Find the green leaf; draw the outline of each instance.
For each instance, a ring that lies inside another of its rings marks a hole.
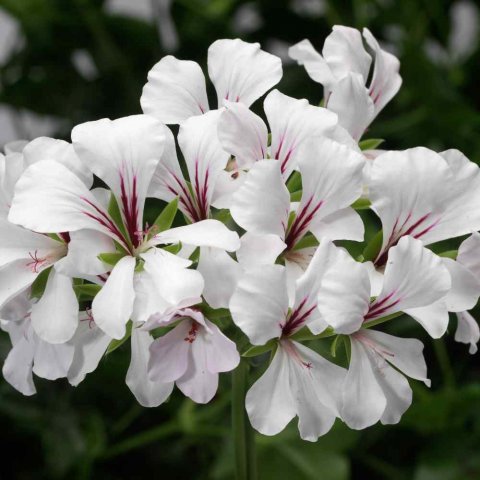
[[[370,208],[371,207],[371,203],[369,199],[364,198],[360,198],[354,202],[354,203],[350,206],[356,210],[365,210]]]
[[[41,298],[45,290],[47,281],[52,267],[49,267],[41,272],[36,278],[31,287],[31,298]]]
[[[338,342],[341,337],[341,335],[337,335],[334,339],[331,345],[330,350],[331,355],[335,358],[336,356],[336,351],[338,346]]]
[[[375,149],[382,144],[385,140],[383,139],[378,139],[375,138],[371,139],[366,139],[359,142],[359,146],[362,151]]]
[[[98,255],[98,258],[103,262],[111,266],[113,266],[117,264],[125,255],[124,253],[102,253]]]
[[[296,243],[293,249],[294,250],[299,250],[305,248],[313,247],[319,245],[319,243],[315,236],[311,234],[307,234]]]
[[[290,198],[291,202],[298,202],[301,200],[303,192],[302,190],[299,190],[292,193],[291,192]]]
[[[107,355],[111,353],[117,349],[122,345],[131,337],[132,329],[132,325],[133,325],[131,320],[129,320],[126,326],[126,332],[123,338],[119,340],[115,339],[112,340],[109,345],[107,349],[106,354]]]
[[[179,242],[179,243],[166,246],[165,245],[162,249],[171,253],[175,255],[181,250],[182,246],[181,242]]]
[[[242,352],[242,357],[254,357],[265,353],[268,352],[274,348],[276,344],[277,340],[275,339],[270,339],[265,345],[257,346],[253,346],[249,348],[243,353]]]
[[[178,209],[178,196],[167,205],[156,219],[153,225],[156,233],[162,232],[169,229],[173,223],[175,217]]]
[[[370,241],[367,245],[363,253],[364,261],[373,261],[378,255],[381,249],[382,244],[383,240],[383,232],[381,229]]]
[[[77,296],[78,297],[83,296],[88,298],[86,299],[93,299],[98,293],[101,289],[102,288],[100,285],[92,284],[84,284],[80,285],[74,285],[73,288]]]
[[[346,355],[348,362],[349,363],[350,363],[351,355],[351,348],[350,337],[347,335],[342,335],[343,339],[345,348]]]
[[[300,341],[306,341],[319,339],[323,338],[327,338],[336,335],[334,331],[330,326],[321,333],[317,335],[313,334],[307,327],[303,327],[303,328],[296,332],[289,337],[293,340]]]
[[[124,224],[122,215],[119,206],[115,197],[112,192],[110,198],[108,208],[108,212],[115,224],[121,232],[125,238],[129,241],[131,240],[128,234]]]
[[[300,173],[301,172],[295,171],[290,177],[287,183],[287,187],[290,193],[292,193],[302,189],[302,181]]]
[[[458,254],[458,250],[450,250],[438,254],[438,256],[446,258],[450,258],[454,260],[456,259]]]

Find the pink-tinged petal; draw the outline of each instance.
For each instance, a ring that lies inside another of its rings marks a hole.
[[[211,333],[204,332],[201,340],[205,342],[205,346],[206,366],[209,372],[213,373],[226,372],[233,370],[238,366],[240,360],[240,356],[237,350],[236,344],[224,335],[218,327],[210,321],[206,320],[206,323],[211,331]]]
[[[28,260],[17,260],[0,269],[0,309],[7,305],[10,301],[23,292],[34,282],[38,275],[28,264]]]
[[[236,253],[237,259],[243,268],[249,268],[261,265],[269,265],[274,264],[279,255],[285,250],[286,245],[279,236],[272,234],[257,235],[257,234],[250,232],[246,232],[241,238],[241,245],[239,249]]]
[[[326,138],[310,140],[302,147],[299,168],[302,178],[303,193],[301,201],[297,209],[295,218],[289,229],[286,240],[287,245],[290,250],[305,234],[312,226],[318,234],[317,239],[322,239],[320,222],[326,217],[347,207],[361,196],[362,188],[362,172],[364,161],[361,155],[345,146]]]
[[[30,291],[26,290],[15,296],[0,309],[0,327],[6,331],[8,331],[12,338],[12,331],[16,331],[17,329],[4,328],[3,321],[7,324],[5,325],[14,326],[21,320],[27,318],[30,312],[32,304],[30,297]]]
[[[66,275],[73,277],[80,275],[99,275],[106,274],[112,267],[104,263],[97,257],[101,254],[116,252],[115,244],[109,236],[94,230],[82,230],[69,233],[68,253],[66,257],[57,262],[55,268],[60,272]]]
[[[68,372],[67,378],[71,385],[76,386],[82,382],[87,375],[95,370],[106,351],[112,339],[107,335],[91,321],[87,313],[80,315],[79,325],[75,334],[70,343],[74,344],[75,350],[73,360]]]
[[[173,389],[173,383],[164,383],[151,380],[148,375],[149,349],[154,341],[153,337],[147,332],[140,330],[133,325],[131,340],[131,360],[126,377],[126,384],[132,392],[139,403],[145,407],[156,407],[163,403],[170,395]]]
[[[236,251],[240,245],[240,241],[237,233],[230,230],[218,220],[208,219],[184,226],[172,228],[157,235],[150,241],[154,245],[162,244],[179,243],[203,247],[213,247],[223,249],[227,251]]]
[[[208,49],[208,71],[210,78],[216,89],[219,107],[223,107],[223,101],[240,102],[248,107],[279,82],[282,77],[282,66],[280,58],[261,50],[259,43],[248,43],[238,39],[216,40]]]
[[[432,151],[422,147],[418,147],[401,152],[387,152],[376,158],[370,172],[369,195],[374,210],[382,221],[384,236],[381,254],[376,260],[377,266],[385,263],[387,250],[396,243],[401,236],[408,235],[420,239],[425,245],[469,233],[480,228],[480,212],[477,207],[480,202],[480,169],[460,154],[454,153],[449,155],[449,161]]]
[[[444,298],[427,306],[421,307],[404,309],[404,313],[410,316],[420,324],[432,338],[440,338],[446,333],[449,322],[449,316],[447,306]]]
[[[145,115],[135,115],[118,119],[113,121],[106,119],[86,123],[76,126],[72,131],[72,137],[74,148],[81,161],[85,163],[95,175],[102,179],[110,188],[115,196],[122,213],[126,228],[135,247],[139,242],[138,232],[143,231],[143,209],[149,185],[162,155],[165,140],[163,125],[152,117]]]
[[[182,320],[179,325],[164,335],[156,339],[150,346],[150,358],[148,364],[149,378],[154,381],[164,383],[172,382],[182,377],[187,370],[189,354],[192,345],[188,340],[190,331],[195,322],[188,320]]]
[[[72,285],[72,278],[66,276],[57,272],[54,267],[50,273],[47,282],[44,293],[37,303],[33,305],[31,315],[32,326],[38,336],[46,342],[54,344],[64,343],[71,339],[74,334],[78,324],[78,318],[79,304]]]
[[[341,413],[341,417],[350,428],[357,430],[365,428],[374,424],[382,417],[387,405],[387,399],[382,389],[374,372],[380,368],[390,368],[383,358],[378,358],[371,352],[359,341],[351,336],[351,356],[350,365],[343,386],[343,404]]]
[[[188,397],[196,403],[205,404],[209,402],[214,396],[218,388],[218,373],[211,373],[206,370],[200,370],[198,365],[192,361],[191,361],[188,369],[184,376],[176,382],[177,387],[181,390],[184,395]]]
[[[361,327],[364,317],[368,310],[370,301],[370,292],[371,288],[368,271],[364,264],[357,262],[344,250],[337,247],[333,251],[322,280],[317,299],[319,312],[324,321],[339,333],[346,334],[353,333]]]
[[[3,365],[2,372],[5,379],[9,384],[24,395],[30,396],[36,393],[35,386],[33,382],[32,369],[35,345],[31,336],[23,335],[10,351]]]
[[[33,232],[20,227],[0,218],[0,267],[19,260],[25,260],[25,264],[31,263],[30,268],[34,273],[39,273],[65,254],[66,248],[63,243],[52,239],[48,236]]]
[[[333,113],[324,108],[310,105],[306,99],[298,100],[283,94],[277,90],[273,90],[264,100],[264,109],[270,126],[271,138],[270,156],[280,163],[282,175],[287,178],[297,166],[300,157],[299,148],[306,139],[331,134],[337,122],[337,116]]]
[[[445,299],[448,311],[453,312],[460,312],[471,309],[476,305],[480,294],[480,281],[471,271],[459,262],[449,258],[442,258],[443,263],[449,272],[452,286]]]
[[[290,47],[288,51],[289,56],[299,64],[304,67],[311,79],[323,85],[328,89],[333,85],[336,79],[329,65],[319,52],[315,50],[315,49],[309,40],[305,39],[300,42]]]
[[[178,59],[172,56],[165,56],[148,72],[148,81],[144,86],[140,102],[144,113],[151,115],[166,124],[178,124],[190,117],[200,115],[209,110],[204,73],[196,62]]]
[[[92,303],[92,311],[95,324],[108,335],[116,339],[121,339],[125,335],[126,325],[132,314],[135,295],[133,284],[134,272],[136,262],[134,257],[126,256],[119,261],[112,270],[104,286],[95,297]]]
[[[458,250],[457,261],[458,262],[470,270],[475,276],[480,281],[480,233],[475,232],[469,237],[463,241]]]
[[[361,35],[359,31],[350,27],[335,25],[332,30],[332,33],[326,38],[322,53],[337,80],[341,79],[351,72],[359,74],[366,83],[371,63],[371,57],[364,48]]]
[[[148,292],[158,297],[157,303],[160,308],[149,311],[145,318],[140,319],[136,317],[136,321],[147,320],[150,315],[159,312],[163,312],[167,306],[172,307],[179,304],[187,299],[196,298],[201,296],[204,286],[204,281],[200,272],[186,268],[192,263],[163,250],[154,248],[141,255],[144,262],[144,270],[147,276],[147,281],[151,281],[152,289]],[[142,300],[136,298],[136,302]],[[150,302],[154,302],[153,298]]]
[[[243,104],[239,103],[225,102],[226,108],[221,115],[218,126],[218,136],[224,150],[235,157],[238,166],[242,168],[251,166],[255,161],[267,158],[268,129],[262,119],[251,111]]]
[[[265,435],[272,436],[280,433],[295,416],[297,412],[295,404],[295,399],[291,389],[290,378],[289,363],[287,354],[283,348],[278,348],[273,360],[263,375],[253,385],[247,393],[246,398],[246,408],[252,426],[259,432]]]
[[[210,206],[216,180],[221,171],[225,169],[230,155],[223,150],[217,134],[218,124],[221,112],[217,110],[209,112],[203,115],[190,118],[181,124],[178,136],[178,141],[185,160],[189,175],[190,183],[195,195],[195,214],[192,220],[196,221],[208,218]]]
[[[371,122],[374,118],[374,104],[365,85],[363,77],[355,73],[350,73],[333,86],[327,104],[328,109],[337,114],[339,124],[347,130],[352,137],[358,142]]]
[[[126,245],[126,241],[104,208],[76,175],[62,165],[54,161],[46,160],[34,164],[28,168],[17,183],[14,196],[8,218],[10,222],[21,225],[31,230],[43,233],[69,232],[84,229],[91,229],[99,231]]]
[[[383,354],[385,359],[399,370],[409,377],[423,382],[430,387],[430,381],[427,376],[427,368],[423,352],[424,346],[422,342],[416,339],[407,338],[407,339],[394,336],[376,330],[368,329],[361,330],[361,335],[366,338]]]
[[[389,250],[389,255],[385,270],[384,282],[382,291],[371,305],[365,319],[370,320],[408,309],[426,307],[445,297],[451,287],[451,281],[450,274],[440,258],[432,252],[424,247],[421,241],[410,236],[406,236],[401,238],[397,245]]]
[[[455,334],[455,341],[467,344],[470,344],[469,351],[470,354],[475,354],[478,350],[477,345],[480,339],[480,329],[478,324],[474,317],[467,312],[461,312],[457,314],[457,321],[458,319],[457,328]]]
[[[336,211],[319,220],[315,220],[310,227],[310,231],[318,238],[325,238],[331,240],[344,240],[363,241],[365,228],[362,218],[353,208],[348,207]]]
[[[56,344],[49,343],[37,338],[33,364],[33,373],[38,376],[50,380],[54,380],[67,377],[68,371],[72,363],[74,355],[74,345],[70,343]]]
[[[205,287],[203,291],[203,295],[208,304],[213,308],[228,308],[230,299],[235,289],[242,270],[241,266],[225,251],[217,248],[201,247],[200,257],[197,269],[205,281]]]
[[[288,310],[288,300],[285,269],[279,265],[265,265],[249,269],[239,280],[237,288],[230,301],[230,309],[233,321],[249,338],[253,345],[262,345],[272,338],[280,337]]]
[[[287,227],[290,204],[290,196],[280,172],[280,163],[269,160],[263,160],[256,163],[249,171],[243,184],[234,194],[232,200],[231,214],[236,223],[249,232],[256,234],[272,234],[284,239],[285,233]]]
[[[91,188],[93,183],[93,177],[92,173],[88,168],[86,164],[80,161],[74,150],[73,146],[69,143],[64,141],[46,137],[38,137],[32,141],[24,148],[23,153],[25,165],[27,167],[35,163],[47,160],[53,160],[61,164],[77,175],[80,180],[84,183],[87,188]]]
[[[399,74],[400,62],[395,56],[387,52],[381,48],[378,42],[368,29],[364,27],[363,35],[369,47],[373,50],[375,57],[375,61],[373,74],[369,89],[369,93],[375,107],[375,114],[376,116],[396,94],[399,90],[402,83],[402,79]]]

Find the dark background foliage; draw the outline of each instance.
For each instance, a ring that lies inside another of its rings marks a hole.
[[[401,149],[422,144],[438,150],[457,147],[474,161],[480,162],[480,91],[478,87],[479,42],[474,30],[478,29],[478,10],[473,2],[438,0],[296,0],[259,0],[251,3],[238,0],[115,1],[89,0],[0,0],[0,8],[17,20],[20,32],[14,45],[0,64],[0,109],[4,109],[0,130],[22,138],[45,132],[66,139],[73,124],[104,117],[114,118],[140,112],[139,99],[149,68],[166,53],[197,61],[206,68],[206,50],[215,39],[237,37],[261,43],[264,48],[284,56],[288,45],[307,37],[320,49],[333,24],[367,27],[402,59],[403,89],[376,121],[366,137],[387,138],[386,148]],[[225,374],[218,394],[209,406],[197,406],[176,391],[168,403],[151,411],[138,406],[123,381],[130,357],[127,343],[101,363],[100,367],[75,389],[63,381],[47,382],[36,379],[38,394],[32,398],[23,397],[2,380],[0,386],[0,443],[2,454],[0,479],[141,479],[153,476],[160,478],[233,479],[233,462],[229,407],[229,378]],[[389,330],[404,336],[416,336],[425,342],[432,389],[413,381],[414,403],[398,426],[375,426],[362,432],[351,431],[339,424],[315,445],[300,441],[294,424],[275,438],[257,436],[260,479],[308,479],[323,480],[370,479],[459,480],[480,478],[480,373],[477,356],[469,356],[466,346],[453,342],[454,319],[446,338],[433,342],[411,320],[401,317]],[[322,97],[321,87],[310,80],[303,69],[286,63],[284,76],[279,86],[283,92],[318,103]],[[8,340],[4,334],[0,339],[0,359],[8,353]],[[125,9],[139,11],[132,17]]]

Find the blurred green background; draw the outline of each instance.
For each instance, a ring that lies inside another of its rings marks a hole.
[[[366,137],[387,138],[385,148],[400,149],[422,144],[438,150],[457,147],[473,160],[480,163],[479,5],[470,1],[422,0],[293,0],[264,0],[248,2],[236,0],[0,0],[0,145],[10,140],[45,135],[67,138],[73,124],[104,117],[114,118],[140,112],[139,99],[148,70],[165,54],[196,60],[205,68],[207,47],[216,39],[237,37],[256,42],[286,60],[284,76],[279,86],[282,92],[318,103],[322,96],[321,87],[309,79],[304,70],[289,63],[285,55],[289,45],[307,37],[320,49],[333,24],[370,28],[385,47],[399,56],[404,84],[399,94],[378,117]],[[23,397],[2,380],[0,384],[1,479],[140,479],[147,478],[184,479],[233,479],[233,462],[229,406],[229,377],[224,374],[219,392],[209,406],[196,406],[176,391],[168,403],[152,411],[139,407],[123,381],[130,357],[128,343],[109,357],[76,389],[65,381],[47,382],[36,379],[38,394],[32,398]],[[404,336],[416,336],[424,341],[432,386],[430,390],[413,381],[414,403],[398,426],[376,426],[357,433],[339,424],[315,445],[300,441],[294,424],[275,438],[257,436],[259,479],[308,479],[323,480],[370,479],[459,480],[480,478],[480,370],[477,356],[469,356],[466,346],[453,342],[454,319],[447,337],[433,343],[413,321],[402,318],[387,329]],[[0,336],[0,360],[10,349],[6,335]]]

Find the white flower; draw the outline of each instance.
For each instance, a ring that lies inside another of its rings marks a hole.
[[[317,309],[317,298],[323,273],[334,257],[336,248],[329,241],[322,241],[305,274],[296,282],[295,297],[290,300],[291,310],[289,306],[286,269],[279,265],[265,265],[250,269],[241,277],[230,303],[232,318],[248,337],[253,345],[262,345],[272,339],[278,339],[277,351],[272,362],[264,374],[250,389],[246,398],[246,406],[252,425],[260,432],[267,435],[274,435],[282,431],[296,414],[299,418],[299,428],[301,438],[312,441],[329,431],[339,413],[340,403],[340,389],[346,370],[329,362],[313,351],[294,341],[289,337],[306,325],[313,330],[320,321]]]
[[[281,59],[262,50],[258,43],[247,43],[239,39],[225,39],[214,42],[208,49],[208,70],[210,78],[216,89],[218,100],[218,108],[222,108],[224,100],[243,103],[248,107],[270,89],[279,82],[282,76]],[[152,68],[148,75],[148,81],[144,88],[141,100],[142,108],[144,112],[157,118],[166,124],[178,124],[192,116],[203,114],[209,110],[205,81],[201,68],[195,61],[179,60],[172,56],[166,56]]]
[[[150,346],[150,359],[148,364],[149,378],[153,381],[172,386],[174,382],[183,393],[197,403],[208,403],[216,393],[218,385],[218,373],[227,372],[236,368],[240,360],[235,344],[224,335],[217,326],[203,316],[201,312],[193,308],[170,309],[166,314],[154,314],[143,328],[151,329],[176,324],[174,328],[164,335],[156,339]]]

